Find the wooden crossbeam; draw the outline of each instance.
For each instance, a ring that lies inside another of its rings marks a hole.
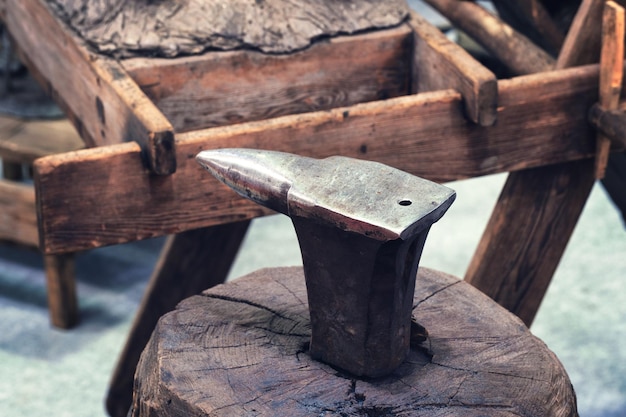
[[[33,187],[27,184],[4,180],[0,180],[0,239],[32,246],[37,246],[38,242],[37,220],[35,206],[35,193]]]
[[[498,123],[488,129],[465,120],[461,96],[453,90],[426,93],[330,110],[191,132],[177,136],[177,156],[179,168],[176,174],[166,177],[153,177],[142,165],[139,147],[132,143],[86,150],[39,159],[34,165],[40,225],[41,248],[46,254],[73,251],[146,238],[232,221],[243,220],[268,213],[255,205],[236,198],[203,172],[193,158],[202,149],[225,147],[247,147],[280,150],[319,157],[339,154],[376,160],[437,181],[448,181],[590,157],[593,152],[586,112],[597,99],[598,66],[589,66],[499,81]]]

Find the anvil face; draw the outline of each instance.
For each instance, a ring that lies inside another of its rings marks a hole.
[[[375,162],[335,156],[320,160],[278,152],[246,149],[224,149],[201,152],[197,158],[201,165],[241,195],[286,215],[306,218],[347,231],[365,235],[378,240],[407,239],[438,220],[454,201],[455,192],[448,188],[385,165]]]

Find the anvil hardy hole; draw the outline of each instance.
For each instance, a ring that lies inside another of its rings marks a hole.
[[[402,200],[398,201],[398,204],[402,206],[410,206],[412,203],[412,201],[408,200]]]

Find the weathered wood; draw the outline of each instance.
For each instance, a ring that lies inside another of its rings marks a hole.
[[[618,108],[622,86],[624,58],[625,15],[624,8],[613,1],[608,1],[605,6],[602,23],[602,45],[600,61],[599,104],[604,109],[613,110]],[[608,161],[611,143],[610,139],[600,132],[596,136],[596,152],[594,173],[597,180],[604,177]]]
[[[619,144],[624,147],[626,146],[626,110],[622,109],[608,111],[603,109],[599,104],[594,104],[591,108],[589,114],[589,121],[604,135],[614,142]]]
[[[594,182],[591,172],[593,160],[586,160],[572,163],[544,167],[510,174],[501,193],[497,204],[466,273],[465,280],[476,287],[522,319],[528,325],[532,322],[542,300]]]
[[[22,59],[34,76],[44,85],[44,89],[57,101],[68,115],[82,137],[89,146],[114,144],[134,140],[141,144],[153,172],[164,175],[174,172],[176,167],[174,138],[172,126],[162,114],[130,78],[119,64],[113,60],[89,53],[83,43],[59,22],[42,0],[7,1],[2,11],[4,24],[19,47]]]
[[[113,374],[106,402],[107,410],[112,417],[125,417],[131,405],[134,371],[141,355],[159,318],[171,310],[183,299],[224,282],[248,228],[249,221],[220,225],[209,228],[188,231],[168,238],[144,296],[130,333]]]
[[[409,357],[393,375],[383,378],[362,380],[311,359],[308,353],[310,331],[306,292],[301,268],[276,268],[259,271],[186,300],[174,311],[161,319],[141,359],[135,381],[132,417],[155,416],[305,416],[318,415],[367,416],[380,415],[438,417],[453,416],[577,416],[574,392],[564,369],[554,354],[515,317],[466,283],[442,273],[422,268],[418,275],[412,316],[429,331],[427,340],[420,344],[416,341]]]
[[[408,23],[415,33],[415,51],[413,65],[413,73],[412,92],[415,93],[453,88],[460,92],[463,96],[466,113],[469,119],[483,126],[491,126],[496,122],[498,93],[497,88],[497,81],[495,75],[479,63],[457,44],[450,41],[442,32],[416,13],[412,13]]]
[[[595,63],[599,61],[601,46],[601,25],[603,9],[606,0],[582,0],[581,4],[578,10],[567,34],[556,64],[557,68],[566,68],[574,66]]]
[[[0,180],[0,240],[5,240],[31,246],[37,246],[39,241],[38,236],[35,200],[35,193],[32,185],[5,180]]]
[[[287,55],[270,55],[255,51],[213,52],[198,56],[173,59],[135,58],[122,61],[123,66],[151,100],[155,103],[173,125],[177,132],[271,118],[284,115],[327,109],[404,95],[409,91],[410,61],[412,50],[412,33],[408,26],[402,25],[396,28],[351,36],[344,36],[316,43],[306,50]]]
[[[529,74],[541,71],[548,71],[554,68],[554,59],[546,52],[534,44],[526,37],[474,2],[453,0],[424,0],[436,9],[452,22],[454,26],[462,30],[479,43],[494,56],[498,58],[506,67],[516,75]]]
[[[594,183],[591,161],[581,161],[514,172],[509,175],[465,276],[465,280],[490,296],[522,319],[530,327],[545,294]],[[557,65],[577,65],[576,59],[582,62],[589,58],[586,54],[557,60]],[[573,26],[566,37],[570,39],[584,39],[578,31],[587,30],[580,26]],[[564,45],[563,54],[568,53]],[[586,46],[582,40],[581,49]]]
[[[540,46],[552,55],[557,56],[565,39],[565,33],[553,18],[548,11],[541,0],[493,0],[492,2],[496,8],[500,17],[519,32],[524,34],[536,44]]]
[[[76,325],[79,321],[78,304],[76,293],[75,276],[75,267],[74,254],[63,254],[61,255],[50,255],[44,256],[44,262],[47,281],[47,287],[48,301],[51,324],[59,328],[68,329]]]
[[[29,164],[39,157],[72,151],[84,148],[84,143],[68,120],[23,120],[7,116],[0,116],[0,158],[23,164]]]
[[[57,7],[59,15],[93,47],[102,53],[117,56],[139,55],[172,57],[200,53],[208,50],[255,49],[271,53],[291,52],[305,48],[320,37],[393,26],[399,24],[408,15],[408,5],[403,0],[348,0],[340,2],[324,1],[311,2],[304,0],[190,0],[183,2],[129,2],[114,0],[48,0]]]
[[[177,136],[179,172],[166,178],[151,177],[142,165],[138,147],[132,143],[41,158],[34,164],[40,224],[41,248],[47,253],[72,251],[152,237],[215,224],[252,218],[267,213],[257,206],[237,198],[204,173],[193,157],[201,150],[228,146],[278,150],[316,157],[343,155],[376,160],[434,181],[448,181],[590,157],[593,149],[586,112],[597,99],[598,66],[591,66],[500,81],[498,123],[488,129],[466,121],[459,93],[451,91],[433,92],[325,111],[192,132]]]

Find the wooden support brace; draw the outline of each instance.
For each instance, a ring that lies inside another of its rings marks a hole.
[[[600,61],[599,104],[603,109],[613,110],[618,108],[622,86],[624,58],[625,13],[623,8],[613,1],[608,1],[605,6],[602,23],[602,45]],[[604,177],[608,161],[611,143],[610,139],[601,133],[597,133],[596,139],[595,178],[600,180]]]
[[[168,238],[147,289],[112,378],[106,402],[107,410],[112,417],[121,417],[126,416],[132,400],[134,370],[156,324],[160,317],[171,310],[183,299],[224,282],[249,226],[249,221],[241,222],[188,231]]]
[[[444,34],[417,13],[412,13],[409,23],[414,32],[415,38],[415,49],[413,65],[413,72],[412,93],[441,90],[451,88],[460,92],[463,97],[467,117],[474,122],[482,126],[491,126],[496,122],[498,93],[497,88],[497,81],[495,75],[479,63],[461,47],[447,38]]]
[[[42,84],[44,88],[64,109],[89,147],[136,141],[141,145],[152,173],[169,174],[176,170],[174,134],[171,124],[130,78],[116,61],[92,54],[53,14],[44,0],[35,0],[26,2],[16,1],[5,2],[1,9],[3,22],[19,47],[20,56],[31,72]]]
[[[436,9],[447,18],[458,28],[466,33],[480,44],[515,74],[519,75],[551,70],[554,66],[554,60],[550,55],[534,44],[526,37],[474,2],[453,0],[426,0],[427,3]]]
[[[41,249],[49,254],[67,251],[74,251],[146,238],[222,223],[252,218],[268,213],[234,196],[203,173],[193,157],[202,150],[224,147],[244,147],[278,150],[316,157],[343,155],[375,160],[436,181],[448,181],[591,157],[593,149],[586,112],[597,99],[598,66],[591,66],[500,81],[498,123],[488,129],[466,121],[460,94],[451,90],[420,94],[330,110],[204,130],[178,135],[177,157],[180,171],[174,175],[160,178],[149,175],[142,165],[138,147],[132,143],[80,151],[39,159],[35,164],[35,178],[40,224]],[[538,118],[543,113],[551,117]]]
[[[509,175],[475,254],[466,273],[465,280],[489,295],[522,319],[530,327],[567,244],[594,183],[591,161],[581,161],[515,172]],[[584,49],[590,41],[584,25],[573,25],[567,35],[561,55],[557,61],[558,65],[573,66],[588,60],[594,49],[589,49],[587,54],[571,54],[566,45],[578,45]],[[591,13],[583,4],[576,19],[587,21],[586,13]],[[511,236],[515,237],[514,242],[509,241]],[[539,65],[535,71],[543,69]]]

